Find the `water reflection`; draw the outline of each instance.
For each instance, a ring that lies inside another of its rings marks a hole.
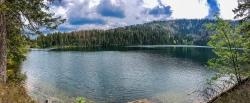
[[[31,51],[28,56],[27,60],[22,65],[22,71],[25,72],[28,77],[27,82],[28,90],[34,97],[41,98],[41,94],[44,97],[55,97],[66,100],[66,97],[70,97],[83,96],[99,102],[112,103],[125,102],[137,99],[146,98],[158,99],[159,101],[166,102],[173,102],[180,103],[190,101],[189,93],[200,87],[211,74],[204,66],[205,63],[212,55],[210,48],[176,48],[172,47],[164,48],[143,48],[128,48],[121,50],[112,50],[93,52],[95,51],[50,51],[52,52],[44,51]]]

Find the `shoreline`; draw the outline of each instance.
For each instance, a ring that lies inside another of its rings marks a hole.
[[[241,84],[236,84],[222,92],[217,95],[209,100],[207,103],[212,103],[217,100],[217,99],[221,97],[227,93],[229,93],[238,88],[239,88],[239,86],[243,85],[248,81],[250,80],[249,78],[245,78],[243,79]]]

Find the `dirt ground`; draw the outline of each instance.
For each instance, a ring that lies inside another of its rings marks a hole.
[[[22,85],[18,84],[6,83],[8,84],[0,84],[0,103],[35,103],[28,95],[26,92],[25,88]]]
[[[227,93],[226,93],[220,97],[216,99],[213,103],[250,103],[250,81],[249,78],[246,82],[241,85],[240,85]]]

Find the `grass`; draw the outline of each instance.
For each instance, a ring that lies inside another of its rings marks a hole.
[[[35,103],[35,101],[28,95],[25,87],[24,86],[24,82],[26,78],[25,74],[20,73],[19,69],[14,67],[9,67],[7,71],[8,79],[9,80],[5,83],[0,83],[0,103]]]
[[[0,103],[34,103],[36,102],[32,100],[31,97],[29,97],[24,87],[23,86],[23,85],[16,83],[8,83],[4,84],[0,84]]]

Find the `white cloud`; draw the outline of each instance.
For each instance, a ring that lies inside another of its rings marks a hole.
[[[196,18],[203,18],[207,16],[208,15],[208,11],[209,9],[207,5],[206,4],[206,0],[162,0],[163,4],[167,4],[170,5],[173,11],[172,18],[176,19],[185,18],[191,19]]]
[[[100,0],[90,0],[89,4],[89,8],[92,8],[100,4]]]
[[[142,5],[147,8],[152,8],[158,5],[158,4],[157,0],[143,0],[144,4]]]
[[[110,28],[129,25],[138,24],[147,22],[155,20],[159,20],[178,19],[184,18],[188,19],[205,18],[208,14],[209,10],[209,6],[207,4],[207,0],[111,0],[112,5],[116,7],[121,7],[121,10],[123,10],[125,16],[120,18],[104,16],[100,15],[97,11],[97,8],[101,2],[101,0],[61,0],[61,5],[57,6],[59,5],[52,6],[52,11],[56,13],[56,16],[61,16],[69,20],[73,18],[76,19],[86,18],[95,19],[99,19],[104,20],[106,24],[91,24],[73,25],[68,22],[62,25],[64,27],[70,29],[78,30],[79,29],[102,28],[107,29],[105,28]],[[220,10],[221,17],[225,19],[233,19],[234,15],[232,11],[233,8],[237,7],[237,0],[217,0],[218,2]],[[155,8],[155,7],[160,5],[159,1],[161,1],[164,6],[170,6],[172,11],[172,15],[170,17],[162,15],[158,16],[155,16],[148,14],[147,10],[149,10]]]
[[[67,8],[65,8],[61,6],[57,7],[53,7],[51,8],[52,10],[55,14],[55,16],[61,16],[63,18],[67,19],[68,18],[66,14],[67,14]]]
[[[232,10],[236,8],[238,4],[238,2],[237,4],[238,0],[218,0],[218,2],[220,6],[220,11],[221,9],[220,14],[221,14],[220,17],[222,17],[224,19],[233,19],[235,15],[232,11]]]

